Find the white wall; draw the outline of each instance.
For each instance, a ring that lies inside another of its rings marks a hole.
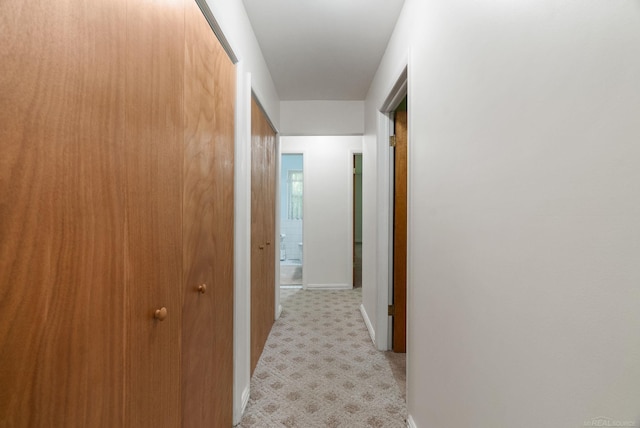
[[[281,135],[323,136],[332,135],[362,135],[364,130],[364,101],[283,101],[280,103]]]
[[[640,310],[640,120],[640,4],[633,0],[544,0],[517,2],[456,0],[407,0],[403,12],[410,51],[409,70],[409,168],[408,410],[416,427],[580,427],[600,415],[640,426]],[[365,154],[371,144],[370,125],[377,99],[368,100]],[[407,48],[392,47],[387,55],[399,68]],[[369,94],[375,94],[390,83],[385,68]]]
[[[250,104],[253,90],[273,124],[278,128],[280,111],[280,101],[241,0],[206,0],[224,35],[239,61],[237,65],[236,138],[235,165],[235,246],[234,345],[234,384],[233,391],[234,423],[238,423],[249,397],[250,377],[250,187],[251,172],[250,167],[250,137],[251,133]]]
[[[281,137],[281,153],[303,153],[304,189],[303,260],[303,279],[305,288],[351,288],[353,284],[352,271],[353,256],[352,237],[352,216],[353,204],[352,193],[353,153],[362,151],[362,136],[309,136],[305,137]]]
[[[378,268],[377,255],[377,230],[378,212],[376,191],[377,187],[377,148],[374,128],[372,135],[365,134],[363,138],[363,173],[362,177],[363,185],[362,206],[363,204],[362,225],[362,307],[363,315],[368,321],[367,325],[373,341],[377,343],[380,341],[376,339],[377,321],[378,289],[377,285],[378,277],[376,272]],[[384,341],[386,347],[386,338]]]

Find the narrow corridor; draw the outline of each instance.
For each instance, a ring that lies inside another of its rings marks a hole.
[[[406,427],[406,408],[402,375],[395,378],[391,365],[383,353],[374,348],[359,310],[361,299],[361,289],[342,291],[310,291],[298,289],[281,289],[283,313],[274,326],[251,381],[251,396],[240,427],[298,427],[302,428],[323,427]]]

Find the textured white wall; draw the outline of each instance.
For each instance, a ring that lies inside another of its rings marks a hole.
[[[633,0],[540,0],[534,1],[406,0],[405,11],[409,49],[410,192],[409,229],[408,408],[416,427],[582,427],[586,421],[603,416],[640,425],[640,310],[640,120],[640,3]],[[386,56],[401,58],[403,54],[394,48]]]
[[[362,135],[364,131],[364,101],[281,101],[280,106],[281,127],[280,131],[282,135],[320,136],[335,135]]]
[[[304,213],[303,236],[304,287],[332,287],[341,288],[352,287],[352,215],[353,203],[350,188],[352,186],[353,152],[362,150],[362,136],[309,136],[305,137],[281,137],[281,153],[304,153]]]

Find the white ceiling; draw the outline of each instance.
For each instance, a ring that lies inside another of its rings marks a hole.
[[[366,94],[385,49],[404,0],[243,0],[246,9],[281,100],[364,100]]]

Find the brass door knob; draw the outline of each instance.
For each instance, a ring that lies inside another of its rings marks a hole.
[[[259,249],[262,250],[264,249],[264,245],[259,245]]]
[[[207,288],[206,284],[202,283],[204,284],[199,285],[197,289],[199,293],[204,294],[205,294]]]
[[[271,242],[269,241],[265,243],[267,244],[265,245],[271,245]]]
[[[156,310],[154,314],[154,318],[160,321],[163,321],[167,316],[167,311],[166,307],[162,307],[162,308]]]

